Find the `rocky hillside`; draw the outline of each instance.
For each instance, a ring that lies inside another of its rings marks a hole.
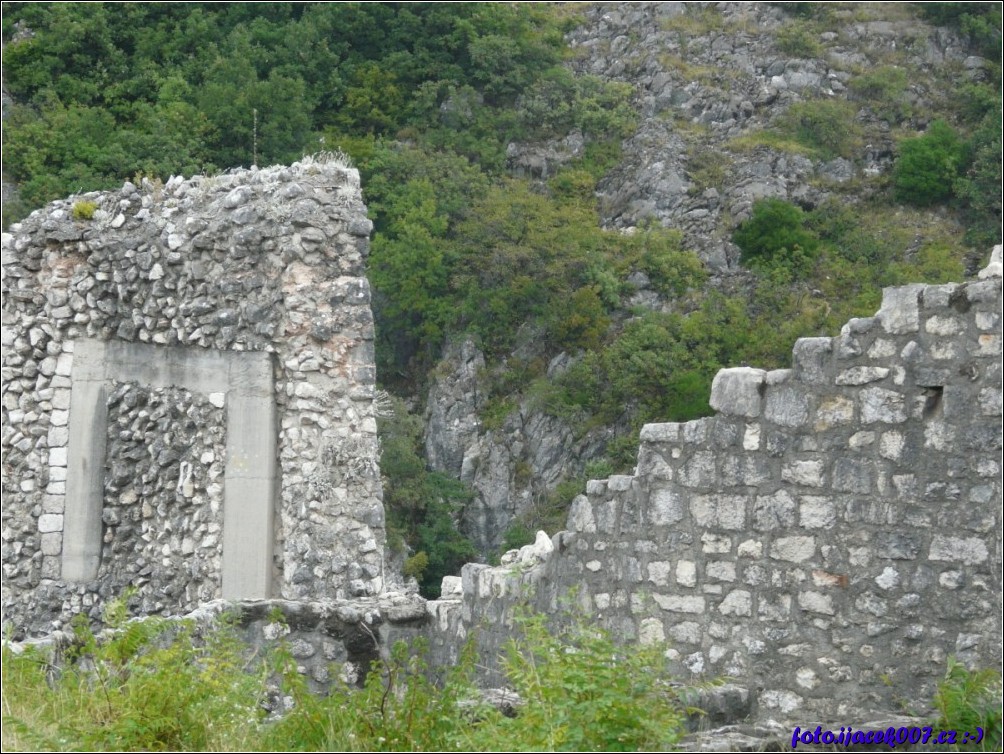
[[[971,40],[956,29],[934,25],[905,4],[607,3],[591,5],[566,39],[575,56],[567,64],[578,73],[632,85],[639,128],[622,142],[618,162],[597,182],[596,193],[602,225],[629,233],[651,224],[682,230],[684,248],[695,250],[712,274],[708,285],[736,296],[756,285],[732,236],[760,200],[775,197],[807,211],[838,206],[880,239],[862,239],[862,245],[880,246],[882,235],[895,236],[893,256],[898,260],[965,234],[965,218],[940,207],[920,209],[895,201],[893,191],[898,144],[905,136],[924,132],[934,120],[951,117],[961,92],[994,82],[994,63],[976,54]],[[459,337],[447,349],[427,395],[426,457],[431,466],[472,484],[476,497],[463,513],[463,527],[484,554],[499,546],[514,519],[518,524],[508,545],[529,532],[519,522],[560,520],[561,505],[570,496],[557,485],[582,475],[587,463],[603,459],[609,441],[631,424],[603,425],[587,431],[541,406],[538,396],[522,392],[511,399],[509,412],[486,428],[486,358],[468,337]],[[507,154],[512,172],[543,183],[583,156],[583,140],[574,135],[542,142],[510,143]],[[680,303],[651,289],[646,274],[636,272],[627,280],[635,292],[625,299],[625,316],[643,310],[673,312]],[[528,337],[513,357],[547,356],[546,379],[553,378],[578,357],[575,353],[546,354]],[[956,244],[949,253],[972,270],[978,259]],[[808,295],[823,299],[833,294],[810,288]]]

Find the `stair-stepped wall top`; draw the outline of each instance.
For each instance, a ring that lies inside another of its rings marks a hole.
[[[19,634],[57,629],[74,611],[98,613],[104,600],[137,586],[140,612],[182,613],[215,598],[343,599],[383,591],[384,527],[374,404],[373,324],[364,267],[371,225],[361,198],[358,173],[337,159],[320,158],[280,167],[125,186],[119,191],[80,195],[38,211],[3,235],[3,522],[2,535],[4,620]]]
[[[951,654],[970,666],[999,667],[1001,656],[1001,266],[998,246],[989,267],[972,283],[889,288],[875,317],[851,320],[837,337],[798,340],[791,369],[766,372],[750,368],[725,369],[714,379],[711,402],[718,415],[692,422],[645,425],[635,474],[591,482],[572,505],[567,532],[539,540],[500,568],[470,565],[430,608],[440,658],[448,660],[457,642],[476,628],[488,662],[505,638],[514,605],[528,597],[537,608],[556,612],[570,593],[577,608],[624,640],[669,641],[669,654],[684,679],[731,677],[749,690],[759,719],[853,723],[855,714],[901,710],[901,701],[928,702]]]

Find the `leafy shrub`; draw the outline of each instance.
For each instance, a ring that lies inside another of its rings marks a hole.
[[[866,101],[877,116],[894,124],[900,123],[911,115],[912,111],[906,96],[908,83],[908,77],[905,69],[895,66],[883,66],[868,71],[851,79],[848,86],[852,94],[858,99]]]
[[[694,183],[694,191],[698,193],[709,188],[722,188],[728,175],[731,160],[727,154],[719,149],[701,148],[689,154],[687,164],[689,177]]]
[[[1001,241],[1002,211],[1002,176],[1001,172],[1002,158],[1002,125],[999,115],[990,113],[983,120],[970,139],[968,146],[969,157],[967,168],[958,177],[953,185],[954,194],[961,204],[967,227],[967,242],[977,247],[986,247]]]
[[[1000,751],[1002,740],[1002,690],[1000,674],[994,670],[971,671],[953,658],[949,658],[945,678],[939,685],[934,700],[939,716],[933,727],[945,730],[967,731],[974,734],[977,727],[983,728],[984,734],[978,749],[966,748],[967,751]]]
[[[429,563],[429,559],[425,551],[419,551],[413,556],[406,559],[402,569],[402,572],[405,577],[414,578],[420,581]]]
[[[851,104],[843,100],[814,100],[794,103],[780,119],[780,125],[783,131],[789,134],[798,142],[822,159],[833,159],[837,157],[852,159],[862,143],[861,129],[855,120],[855,109]]]
[[[818,35],[812,27],[800,21],[786,23],[779,28],[775,36],[775,41],[779,51],[787,55],[798,58],[816,58],[821,56],[823,49],[819,41]]]
[[[780,266],[799,273],[804,272],[814,256],[819,244],[818,237],[807,227],[805,214],[799,207],[777,198],[766,198],[758,201],[754,204],[751,217],[737,228],[733,235],[733,241],[742,249],[742,262],[754,268]]]
[[[296,701],[292,710],[268,729],[264,747],[270,750],[312,751],[325,750],[379,751],[620,750],[663,749],[680,739],[684,709],[667,675],[662,646],[618,646],[603,632],[578,622],[565,629],[549,630],[541,616],[523,616],[517,620],[514,637],[507,645],[504,667],[508,684],[522,700],[514,718],[505,717],[497,709],[477,701],[480,697],[471,680],[474,658],[470,647],[440,683],[432,681],[423,658],[424,645],[395,644],[386,660],[374,664],[361,690],[337,683],[325,699],[309,694],[295,672],[286,674],[288,689]]]
[[[919,206],[927,206],[948,200],[952,194],[953,183],[958,175],[964,156],[964,146],[957,133],[944,121],[938,120],[931,123],[925,133],[919,137],[904,139],[899,144],[899,155],[893,170],[893,181],[896,198],[901,201]]]

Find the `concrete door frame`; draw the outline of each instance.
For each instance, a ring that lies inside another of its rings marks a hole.
[[[102,548],[102,518],[108,387],[113,381],[138,383],[151,389],[177,387],[200,393],[223,393],[226,407],[226,456],[223,516],[222,598],[229,600],[272,597],[273,589],[274,510],[279,476],[276,452],[278,428],[271,353],[241,352],[80,339],[75,342],[73,352],[62,557],[62,578],[67,581],[86,582],[97,578]]]

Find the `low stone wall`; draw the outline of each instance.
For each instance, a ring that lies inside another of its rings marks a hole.
[[[142,611],[178,615],[207,600],[277,597],[300,600],[345,598],[383,592],[384,525],[376,433],[373,324],[364,267],[371,224],[362,205],[358,173],[337,159],[307,159],[295,165],[137,186],[127,182],[120,191],[87,194],[49,205],[3,234],[2,542],[4,622],[19,636],[57,630],[76,611],[99,615],[102,603],[128,586],[138,587]]]
[[[172,616],[171,620],[188,621],[195,627],[195,637],[204,636],[225,625],[226,630],[233,630],[246,647],[248,658],[264,658],[268,652],[279,649],[287,652],[312,691],[323,695],[336,681],[361,686],[375,662],[386,657],[395,642],[401,641],[412,643],[423,634],[427,620],[424,600],[416,595],[385,593],[379,596],[342,600],[307,601],[267,600],[214,600],[201,605],[193,611]],[[56,630],[41,638],[10,644],[13,652],[20,652],[30,646],[46,651],[55,665],[63,661],[63,651],[79,643],[73,631]],[[276,711],[284,708],[283,699],[273,700]]]
[[[573,503],[566,532],[539,539],[498,567],[465,565],[461,580],[445,584],[444,599],[428,604],[437,659],[449,663],[459,642],[476,633],[484,662],[490,666],[508,635],[514,608],[523,602],[558,616],[565,605],[581,612],[625,641],[666,642],[677,673],[686,680],[728,676],[751,691],[751,705],[758,719],[847,722],[898,709],[901,700],[928,701],[952,654],[970,666],[999,667],[1001,656],[1001,296],[1000,246],[990,266],[973,283],[889,288],[875,317],[851,320],[837,337],[800,339],[794,347],[792,368],[768,372],[751,368],[723,369],[714,380],[711,400],[716,416],[681,424],[651,424],[643,428],[636,473],[592,482]]]

